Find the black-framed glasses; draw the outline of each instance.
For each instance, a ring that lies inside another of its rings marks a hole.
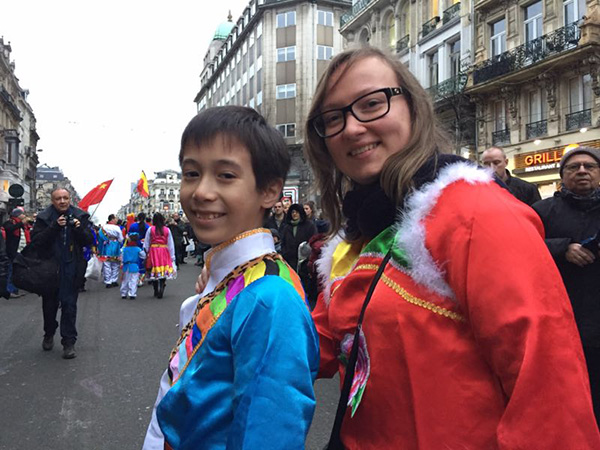
[[[376,120],[386,115],[390,109],[390,101],[391,97],[404,94],[404,90],[400,87],[389,87],[376,90],[361,96],[345,107],[326,111],[316,116],[311,119],[312,126],[320,137],[325,138],[333,137],[343,131],[346,125],[346,116],[349,111],[357,121],[365,123]]]
[[[564,169],[568,172],[577,172],[582,165],[586,171],[592,171],[598,169],[600,166],[598,163],[582,162],[580,163],[575,163],[565,164]]]

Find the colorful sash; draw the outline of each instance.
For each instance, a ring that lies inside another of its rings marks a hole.
[[[192,358],[200,348],[208,332],[235,297],[245,288],[255,281],[267,275],[279,276],[293,286],[301,298],[306,302],[304,292],[298,275],[289,267],[280,254],[276,253],[269,253],[249,261],[234,268],[217,286],[214,291],[199,300],[191,320],[183,329],[180,337],[170,356],[168,375],[172,386],[180,378]]]

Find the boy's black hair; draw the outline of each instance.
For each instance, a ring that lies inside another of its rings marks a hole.
[[[265,190],[274,180],[280,179],[285,180],[290,167],[290,156],[282,134],[269,125],[263,117],[254,109],[240,106],[211,107],[201,112],[192,119],[183,132],[179,157],[180,166],[183,159],[183,153],[186,145],[191,144],[200,147],[211,143],[216,138],[221,136],[226,140],[231,139],[236,140],[249,150],[257,191]]]
[[[115,218],[116,217],[115,214],[109,214],[108,219],[109,222]]]

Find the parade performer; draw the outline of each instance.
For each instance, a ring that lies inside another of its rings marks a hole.
[[[358,337],[358,357],[349,394],[342,405],[341,445],[347,449],[600,449],[600,436],[594,418],[582,348],[564,285],[542,238],[543,226],[535,212],[493,181],[491,173],[459,157],[440,153],[448,143],[436,124],[431,99],[405,65],[374,48],[366,47],[337,54],[325,71],[314,96],[306,127],[305,147],[318,182],[323,210],[332,223],[331,238],[324,248],[317,267],[325,285],[312,314],[320,337],[320,377],[331,377],[338,372],[343,380],[355,333]],[[381,267],[383,271],[374,287],[360,327],[356,327],[367,293]]]
[[[121,229],[117,223],[117,217],[113,214],[109,214],[107,223],[100,227],[98,235],[98,251],[103,260],[103,277],[106,288],[114,287],[118,287],[118,282],[120,263],[120,252],[121,246],[124,240]]]
[[[290,159],[283,137],[253,109],[234,106],[207,109],[191,120],[183,135],[180,156],[182,170],[181,197],[182,206],[199,240],[213,246],[205,256],[210,275],[205,291],[184,301],[180,313],[181,337],[172,353],[167,372],[163,376],[159,393],[144,445],[144,450],[166,449],[303,449],[315,406],[313,383],[318,367],[318,343],[316,334],[298,277],[275,250],[271,233],[261,227],[265,215],[278,199],[290,164]]]
[[[120,291],[121,294],[121,298],[135,299],[137,295],[138,281],[140,276],[139,271],[139,262],[145,258],[145,252],[138,246],[139,236],[136,232],[132,233],[129,233],[127,237],[127,245],[121,250],[122,266],[122,279]]]
[[[172,279],[176,277],[176,269],[174,264],[175,258],[175,250],[172,236],[168,227],[166,227],[164,217],[159,213],[155,213],[152,220],[153,226],[147,229],[144,241],[144,249],[147,255],[147,274],[146,279],[152,283],[155,297],[159,298],[163,297],[167,279]]]

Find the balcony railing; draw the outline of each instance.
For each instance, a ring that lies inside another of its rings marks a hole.
[[[408,48],[410,40],[410,35],[406,35],[401,39],[397,41],[396,48],[396,52],[400,52]]]
[[[436,29],[437,23],[441,22],[440,21],[440,16],[436,16],[427,22],[423,24],[422,29],[422,36],[423,38]]]
[[[467,81],[468,75],[465,73],[460,73],[456,76],[441,82],[434,86],[427,89],[433,100],[435,102],[453,97],[463,91]]]
[[[547,135],[547,120],[545,119],[543,120],[526,124],[526,139],[531,139]]]
[[[570,131],[571,130],[580,129],[586,127],[591,126],[591,109],[586,109],[573,113],[565,115],[566,121],[566,129]]]
[[[578,44],[580,37],[580,31],[577,21],[571,24],[556,30],[485,61],[477,66],[473,73],[473,83],[478,84],[489,80],[521,69],[567,50],[575,48]]]
[[[493,145],[506,145],[510,144],[510,131],[507,127],[506,129],[493,132],[492,135],[492,141]]]
[[[351,20],[355,17],[359,15],[373,0],[360,0],[352,6],[352,10],[344,14],[340,18],[340,27],[342,27]]]
[[[454,4],[448,8],[443,12],[442,20],[443,24],[447,24],[448,23],[460,15],[460,2]]]

